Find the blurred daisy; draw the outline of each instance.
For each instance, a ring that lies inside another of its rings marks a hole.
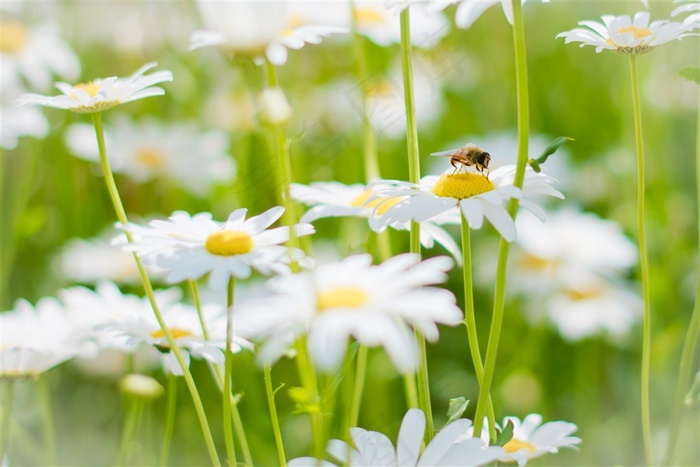
[[[490,172],[490,179],[483,175],[469,172],[445,173],[440,176],[426,176],[416,185],[408,182],[392,181],[393,188],[381,188],[376,190],[370,201],[380,198],[406,197],[405,199],[387,209],[384,214],[370,218],[370,224],[374,230],[381,231],[393,222],[408,222],[412,220],[420,223],[458,208],[464,216],[472,229],[482,228],[484,216],[507,242],[513,241],[516,236],[516,229],[513,220],[506,210],[505,202],[512,198],[521,199],[520,204],[544,220],[544,212],[533,202],[528,199],[531,195],[544,194],[563,199],[563,195],[551,186],[556,181],[545,174],[527,170],[522,190],[513,185],[515,166],[505,166]],[[382,208],[381,201],[375,208],[375,212]]]
[[[607,15],[602,16],[603,23],[592,21],[581,21],[578,25],[585,26],[590,29],[578,28],[558,34],[556,38],[565,37],[565,43],[576,42],[581,42],[581,47],[588,45],[595,46],[598,53],[604,49],[608,49],[620,54],[628,55],[645,53],[662,44],[674,40],[679,40],[684,37],[697,34],[689,32],[700,27],[700,16],[691,15],[682,23],[660,20],[650,23],[650,14],[646,12],[635,13],[634,20],[626,15],[619,16]]]
[[[503,447],[489,446],[481,439],[470,438],[459,441],[458,439],[471,425],[471,421],[466,419],[458,419],[445,426],[421,452],[426,421],[423,412],[418,409],[409,409],[402,422],[395,447],[387,436],[381,433],[358,428],[350,428],[353,445],[337,440],[331,440],[328,445],[328,453],[343,465],[356,466],[384,466],[388,467],[403,466],[479,466],[492,463],[504,453]],[[319,461],[313,458],[298,458],[290,461],[288,465],[296,467],[318,465]],[[324,463],[320,465],[335,465],[330,463]]]
[[[286,1],[272,3],[247,1],[225,1],[215,2],[199,0],[196,3],[206,29],[197,31],[192,35],[190,49],[196,49],[209,46],[221,46],[226,52],[236,55],[248,56],[258,59],[265,57],[274,65],[283,65],[287,59],[287,49],[299,50],[306,44],[319,44],[323,38],[335,33],[345,33],[348,29],[338,27],[313,24],[294,24]]]
[[[431,343],[439,337],[436,323],[455,325],[461,323],[462,315],[451,292],[430,285],[446,280],[446,273],[453,265],[448,257],[437,257],[421,262],[418,255],[404,254],[392,258],[379,265],[371,265],[371,255],[350,256],[339,262],[322,265],[309,272],[272,278],[268,283],[271,295],[266,298],[239,303],[235,311],[237,321],[246,327],[246,337],[254,337],[264,341],[259,357],[265,364],[271,364],[278,360],[298,338],[307,335],[309,351],[317,367],[323,371],[331,371],[338,367],[344,357],[350,336],[370,347],[383,346],[400,372],[414,371],[419,359],[411,327],[417,328]]]
[[[543,418],[538,414],[530,414],[521,421],[518,417],[505,417],[503,424],[504,428],[509,422],[513,422],[513,437],[503,447],[506,453],[498,458],[498,462],[517,462],[519,466],[523,466],[530,460],[548,453],[557,453],[559,448],[575,448],[581,441],[579,437],[569,436],[578,429],[575,424],[562,421],[555,421],[542,424]],[[488,443],[489,439],[488,429],[483,429],[481,438]],[[470,427],[466,432],[467,436],[471,437],[474,429]]]
[[[49,132],[49,125],[47,120],[39,109],[28,107],[19,107],[2,103],[0,106],[0,147],[9,150],[16,148],[20,137],[29,136],[40,139],[45,138]]]
[[[674,0],[674,3],[679,3],[688,2],[688,3],[677,7],[671,12],[671,16],[674,17],[684,13],[696,11],[699,13],[694,13],[685,18],[684,23],[688,21],[692,21],[697,22],[700,18],[700,3],[697,2],[697,0]]]
[[[439,10],[443,9],[449,5],[458,3],[455,19],[457,26],[461,28],[469,28],[486,10],[492,6],[500,3],[507,20],[512,26],[513,22],[512,0],[433,0],[434,7]],[[548,3],[550,0],[542,0],[543,3]],[[523,5],[526,0],[522,0]]]
[[[0,331],[1,335],[0,358],[0,379],[11,378],[36,377],[57,365],[72,358],[80,353],[82,345],[61,304],[53,298],[44,298],[37,302],[35,306],[24,300],[18,300],[13,310],[0,313]]]
[[[382,214],[391,206],[398,202],[402,199],[388,200],[380,198],[370,202],[368,200],[372,193],[365,185],[359,184],[346,185],[338,182],[315,182],[308,185],[292,183],[291,188],[292,198],[304,204],[312,206],[301,218],[301,222],[313,222],[319,219],[329,217],[344,217],[348,216],[364,218],[369,218],[372,214],[373,208],[385,200],[377,214]],[[422,245],[426,248],[432,248],[436,242],[442,245],[455,259],[458,263],[462,262],[460,249],[449,233],[438,224],[450,223],[459,224],[459,216],[450,217],[443,215],[421,224],[420,239]],[[394,223],[388,226],[397,230],[410,231],[410,222]]]
[[[223,290],[231,277],[247,279],[253,269],[265,274],[286,271],[289,249],[281,244],[289,241],[289,227],[265,230],[279,219],[284,211],[283,207],[275,207],[265,212],[246,220],[247,209],[238,209],[231,213],[226,222],[221,223],[213,220],[211,213],[201,213],[193,216],[184,212],[176,212],[167,221],[155,220],[150,222],[148,226],[128,225],[122,227],[134,235],[134,242],[123,246],[126,250],[134,252],[166,271],[165,281],[176,283],[189,279],[197,279],[210,272],[209,283],[212,289]],[[315,233],[312,225],[301,223],[294,226],[297,237]]]
[[[194,123],[165,124],[153,119],[148,119],[138,122],[122,117],[105,126],[105,142],[113,172],[126,174],[137,182],[145,182],[160,177],[173,180],[195,195],[203,196],[208,192],[213,183],[231,181],[235,174],[235,166],[232,158],[228,153],[229,139],[225,132],[219,131],[200,131]],[[93,125],[83,124],[72,124],[65,133],[65,140],[70,152],[80,158],[99,163],[99,151]]]
[[[173,80],[172,72],[168,71],[160,71],[145,77],[144,73],[157,65],[152,61],[138,69],[134,74],[127,78],[110,77],[105,79],[96,79],[87,83],[72,86],[67,83],[57,83],[56,87],[64,94],[53,97],[34,94],[26,94],[19,98],[19,104],[33,104],[69,110],[80,113],[94,113],[103,111],[121,104],[148,97],[162,95],[166,92],[162,88],[152,86],[159,83]]]

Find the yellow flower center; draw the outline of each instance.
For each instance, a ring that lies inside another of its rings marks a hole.
[[[442,197],[447,197],[459,199],[466,199],[495,189],[494,184],[486,177],[480,174],[468,173],[463,173],[445,174],[441,175],[439,179],[432,188],[432,192],[436,195]]]
[[[577,290],[573,289],[568,289],[565,294],[571,299],[575,301],[581,301],[595,298],[600,296],[603,294],[603,290],[599,288],[593,287],[588,287]]]
[[[630,26],[626,27],[622,27],[617,30],[618,33],[623,34],[627,33],[632,32],[635,40],[642,39],[640,38],[646,37],[652,34],[650,30],[646,28],[641,28],[634,26]]]
[[[27,30],[21,23],[13,21],[2,21],[0,24],[0,52],[5,52],[10,53],[15,52],[23,48],[27,41]]]
[[[244,232],[238,231],[224,231],[216,231],[208,236],[205,245],[206,250],[215,255],[226,256],[230,256],[247,253],[253,249],[254,244],[250,235]]]
[[[372,190],[365,190],[353,199],[350,204],[352,207],[369,208],[377,208],[376,213],[380,215],[384,214],[389,209],[404,199],[401,197],[383,197],[377,198],[369,202],[367,202],[369,198],[372,194]]]
[[[163,153],[164,152],[156,148],[151,148],[145,147],[141,148],[137,151],[136,158],[142,164],[151,169],[158,169],[163,166],[163,162],[165,158]]]
[[[193,335],[190,331],[178,328],[169,328],[170,332],[175,340],[182,337],[192,336]],[[159,329],[151,333],[151,337],[156,338],[160,338],[164,337],[164,331]]]
[[[361,25],[373,25],[382,24],[386,22],[385,17],[378,9],[369,7],[355,7],[354,12],[357,23]]]
[[[508,453],[514,453],[522,449],[525,449],[530,451],[534,451],[537,449],[533,445],[525,441],[523,441],[513,438],[503,446],[504,450]]]
[[[332,308],[358,308],[365,304],[368,297],[363,291],[355,287],[336,287],[317,294],[316,301],[317,310],[320,312]]]
[[[90,97],[94,97],[96,96],[98,92],[100,87],[99,83],[95,83],[91,81],[90,82],[82,84],[78,84],[74,86],[74,89],[78,90],[79,89],[83,90],[88,93]]]
[[[547,259],[524,252],[518,259],[519,264],[525,269],[538,270],[543,270],[547,269],[556,265],[556,261],[549,259]]]

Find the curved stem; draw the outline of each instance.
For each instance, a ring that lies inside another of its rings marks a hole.
[[[227,454],[230,465],[236,465],[237,463],[233,438],[231,414],[231,405],[232,407],[231,394],[232,361],[231,344],[233,333],[233,321],[232,314],[234,290],[234,279],[232,275],[229,280],[227,291],[227,311],[225,357],[224,367],[225,369],[222,394],[223,400],[223,425]]]
[[[645,230],[645,184],[641,108],[641,103],[635,55],[630,55],[630,65],[632,85],[634,118],[635,128],[638,176],[637,205],[638,221],[637,225],[638,245],[640,256],[640,263],[644,304],[641,381],[641,414],[644,448],[647,465],[653,465],[653,455],[651,441],[650,408],[649,383],[650,377],[651,337],[651,314],[649,269]]]
[[[367,359],[368,351],[365,345],[360,344],[357,355],[356,371],[350,410],[349,411],[349,416],[346,428],[356,427],[358,423],[359,415],[367,368]]]
[[[44,434],[44,439],[48,465],[57,465],[58,463],[54,421],[50,389],[47,376],[47,373],[43,373],[39,378],[37,382],[40,397],[42,412],[42,419]]]
[[[529,134],[529,98],[524,25],[522,13],[522,6],[519,0],[512,0],[513,12],[513,36],[515,56],[517,107],[518,141],[518,156],[514,183],[516,187],[522,188],[528,156]],[[480,389],[474,421],[474,436],[479,438],[483,425],[483,419],[490,397],[490,391],[493,378],[505,307],[506,272],[510,247],[509,243],[501,239],[499,247],[493,312],[484,366],[484,374]],[[508,213],[515,219],[519,204],[518,199],[511,199],[508,204]]]
[[[220,467],[220,462],[202,403],[196,385],[187,365],[182,356],[181,352],[163,318],[156,300],[151,282],[138,256],[134,252],[134,257],[144,289],[159,325],[182,371],[186,384],[191,395],[212,464]],[[100,113],[93,113],[92,117],[95,128],[101,163],[108,192],[118,220],[124,226],[128,225],[128,220],[118,192],[107,156]],[[129,231],[125,232],[128,242],[134,241]]]
[[[286,459],[280,426],[274,397],[275,395],[275,391],[273,391],[272,384],[271,369],[267,364],[264,368],[264,377],[268,404],[270,411],[271,420],[279,462],[279,466],[286,466]]]
[[[476,326],[473,288],[470,231],[468,222],[463,213],[461,213],[461,227],[462,247],[463,269],[463,279],[465,307],[465,317],[464,322],[468,335],[468,343],[477,379],[480,385],[483,379],[484,370],[479,345]],[[489,399],[487,417],[489,424],[489,434],[491,440],[495,440],[497,435],[496,432],[495,415],[493,405]]]
[[[128,405],[126,417],[122,433],[121,445],[119,451],[118,459],[116,465],[126,465],[134,439],[136,435],[142,416],[145,403],[144,399],[140,397],[128,396],[127,405]]]
[[[168,379],[168,394],[166,420],[164,431],[162,449],[161,447],[160,465],[164,467],[168,465],[168,459],[174,431],[176,413],[177,403],[177,377],[171,372],[169,372]]]
[[[2,422],[0,436],[0,459],[4,459],[6,454],[9,443],[12,424],[12,409],[14,397],[15,379],[10,378],[3,381],[2,402],[2,414],[1,412]]]

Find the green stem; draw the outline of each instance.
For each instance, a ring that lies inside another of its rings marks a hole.
[[[640,263],[644,304],[641,380],[641,413],[644,449],[647,465],[653,465],[653,455],[651,441],[649,382],[650,376],[651,339],[651,314],[649,269],[645,230],[645,186],[644,163],[640,93],[637,73],[636,56],[630,55],[630,63],[635,130],[638,173],[637,208],[638,221],[637,225],[638,235],[638,247],[640,254]]]
[[[525,176],[525,171],[528,158],[529,130],[529,98],[524,24],[522,12],[522,6],[519,0],[512,0],[513,12],[513,35],[515,58],[517,105],[518,143],[518,155],[514,183],[516,187],[522,188]],[[484,366],[484,375],[480,387],[474,423],[474,436],[479,438],[483,425],[483,420],[490,397],[490,391],[496,364],[496,360],[505,309],[506,272],[510,247],[509,243],[501,239],[499,247],[493,312]],[[508,212],[514,220],[517,214],[519,203],[518,199],[511,199],[508,204]]]
[[[176,413],[177,403],[177,377],[171,372],[169,372],[168,379],[168,394],[166,420],[164,431],[162,448],[161,449],[160,465],[164,467],[168,465],[168,459],[174,431]]]
[[[484,370],[479,345],[476,326],[473,286],[470,231],[468,222],[463,213],[461,213],[461,227],[462,247],[463,269],[463,277],[465,308],[465,318],[464,322],[468,335],[468,342],[477,380],[481,386]],[[495,440],[496,436],[495,415],[493,405],[489,399],[487,416],[489,423],[489,434],[491,440]]]
[[[118,459],[116,465],[122,466],[127,464],[129,456],[142,416],[145,403],[143,398],[135,396],[127,396],[127,412],[122,434],[121,445],[119,451]]]
[[[9,445],[10,435],[12,424],[12,410],[14,395],[15,381],[12,377],[3,381],[2,402],[2,414],[1,412],[2,421],[0,437],[0,459],[4,459]]]
[[[309,400],[307,402],[311,424],[314,448],[314,457],[319,459],[323,457],[325,448],[325,437],[322,414],[320,410],[320,401],[318,389],[318,382],[316,373],[306,347],[306,341],[302,338],[297,341],[295,345],[297,353],[296,361],[301,381],[309,396]]]
[[[207,341],[209,340],[209,335],[202,309],[201,302],[197,281],[189,279],[188,282],[190,288],[190,292],[197,312],[204,339]]]
[[[233,319],[232,315],[234,291],[234,279],[232,275],[229,280],[227,294],[227,312],[225,358],[224,366],[225,370],[222,395],[223,399],[223,425],[227,454],[230,465],[236,465],[237,463],[233,438],[232,422],[231,417],[231,405],[232,407],[231,394],[232,362],[231,344],[233,333]]]
[[[403,374],[404,384],[404,388],[405,394],[409,408],[419,408],[419,402],[416,384],[415,380],[414,375],[410,374]]]
[[[156,300],[151,282],[137,254],[133,254],[144,289],[159,325],[165,337],[183,372],[183,376],[192,398],[211,461],[214,466],[220,466],[220,462],[202,403],[196,385],[187,365],[182,356],[181,352],[163,318]],[[101,163],[108,192],[118,220],[123,226],[128,226],[128,220],[116,186],[111,168],[107,157],[101,118],[101,113],[92,113],[99,150]],[[131,243],[133,239],[129,231],[125,231],[126,239]]]
[[[360,344],[357,355],[355,378],[351,403],[351,406],[349,410],[349,416],[346,427],[349,431],[349,428],[358,426],[359,414],[366,375],[367,367],[367,359],[368,351],[366,346]]]
[[[44,439],[47,461],[48,465],[57,465],[58,463],[56,444],[55,429],[50,389],[48,380],[47,373],[43,373],[38,379],[37,384],[40,395]]]
[[[275,398],[275,391],[273,391],[272,384],[271,369],[267,364],[264,368],[264,377],[268,404],[270,411],[271,420],[279,462],[279,466],[286,466],[286,460],[280,426],[274,396]]]

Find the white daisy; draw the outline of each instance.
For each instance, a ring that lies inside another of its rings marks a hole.
[[[674,17],[681,14],[689,12],[696,11],[699,13],[694,13],[685,18],[684,23],[688,21],[693,21],[697,22],[700,18],[700,3],[697,2],[697,0],[674,0],[674,3],[689,2],[689,3],[677,7],[671,12],[671,16]]]
[[[511,421],[513,425],[513,438],[503,446],[506,453],[498,458],[498,462],[517,462],[519,466],[525,466],[528,460],[541,456],[547,453],[557,453],[559,448],[572,448],[576,449],[576,445],[580,443],[581,439],[570,435],[577,430],[577,426],[572,423],[561,421],[555,421],[542,424],[543,418],[538,414],[530,414],[521,421],[518,417],[505,417],[503,424],[504,428]],[[486,426],[480,437],[489,443],[489,431]],[[466,430],[466,435],[472,439],[473,427]]]
[[[45,138],[49,132],[49,125],[46,118],[39,109],[28,107],[18,107],[14,105],[5,105],[3,102],[0,106],[0,147],[9,150],[16,148],[20,137],[29,136],[40,139]]]
[[[619,16],[607,15],[602,16],[603,23],[592,21],[581,21],[578,25],[585,26],[590,29],[578,28],[558,34],[557,38],[561,37],[565,38],[565,43],[576,42],[581,42],[581,47],[588,45],[595,46],[598,53],[605,49],[611,50],[620,54],[639,54],[647,52],[659,45],[674,40],[679,40],[684,37],[697,34],[689,32],[700,27],[700,15],[691,15],[682,23],[660,20],[650,23],[650,14],[646,12],[635,13],[634,20],[626,15]]]
[[[372,193],[365,185],[359,184],[345,185],[338,182],[315,182],[308,185],[292,183],[291,188],[291,197],[297,201],[312,206],[301,218],[301,222],[313,222],[319,219],[329,217],[343,217],[347,216],[369,218],[372,214],[373,208],[385,200],[377,214],[381,215],[391,206],[398,202],[402,199],[388,200],[380,198],[367,203]],[[421,244],[426,248],[432,248],[436,242],[440,244],[461,264],[461,250],[449,233],[438,224],[456,224],[460,222],[458,216],[443,215],[421,224],[420,237]],[[410,222],[401,223],[397,222],[388,226],[402,231],[410,231]]]
[[[192,35],[190,49],[196,49],[209,46],[219,46],[231,54],[249,56],[258,59],[265,57],[274,65],[283,65],[287,59],[287,49],[299,50],[306,44],[319,44],[323,38],[335,33],[345,33],[348,29],[339,27],[310,24],[294,24],[286,1],[272,3],[232,0],[215,2],[199,0],[196,3],[206,29],[197,31]]]
[[[123,116],[104,126],[106,148],[113,172],[126,174],[137,182],[146,182],[155,178],[171,179],[192,193],[201,196],[207,194],[213,184],[232,180],[235,174],[235,164],[228,153],[229,137],[222,131],[200,131],[196,124],[188,122],[168,124],[149,118],[137,123]],[[65,140],[70,152],[79,157],[99,164],[100,158],[94,127],[90,124],[77,124],[70,125],[65,135]]]
[[[231,213],[226,222],[221,223],[213,220],[211,213],[202,213],[192,216],[184,212],[176,212],[167,221],[155,220],[150,222],[148,226],[129,225],[122,227],[134,235],[134,242],[123,246],[126,250],[134,252],[166,271],[165,281],[175,284],[186,279],[198,279],[208,272],[210,286],[216,290],[223,290],[231,277],[242,279],[249,278],[252,268],[264,274],[286,271],[289,249],[281,244],[289,240],[289,227],[281,227],[265,230],[282,216],[285,208],[275,207],[246,221],[247,209],[238,209]],[[315,233],[312,225],[301,223],[294,226],[297,237]]]
[[[439,337],[436,322],[455,326],[461,322],[462,312],[455,304],[455,296],[447,290],[429,286],[446,280],[445,272],[452,268],[452,261],[446,257],[438,257],[421,262],[418,255],[405,254],[394,257],[379,265],[372,265],[370,255],[351,256],[339,262],[319,266],[312,271],[273,278],[268,283],[271,297],[239,303],[235,310],[237,322],[243,323],[247,330],[245,336],[258,338],[264,341],[259,357],[264,363],[271,364],[278,360],[297,339],[304,335],[308,335],[308,348],[317,367],[324,372],[336,369],[344,358],[349,336],[370,347],[383,346],[400,372],[414,371],[419,359],[411,327],[417,328],[431,343]]]
[[[53,298],[44,298],[37,302],[35,306],[24,300],[18,300],[13,310],[0,313],[0,329],[1,337],[0,354],[0,379],[7,378],[35,377],[55,366],[74,357],[80,353],[83,346],[61,304]]]
[[[111,77],[103,79],[96,79],[85,84],[71,85],[67,83],[60,82],[55,85],[64,94],[52,97],[35,94],[26,94],[19,98],[19,104],[33,104],[69,110],[80,113],[94,113],[103,111],[121,104],[148,97],[162,95],[166,92],[161,88],[152,85],[173,80],[173,74],[169,71],[160,71],[145,77],[144,73],[157,65],[153,61],[141,67],[132,76],[125,78]]]
[[[536,214],[543,221],[545,217],[544,212],[533,202],[526,198],[532,195],[544,194],[563,199],[562,194],[551,186],[556,181],[543,173],[536,173],[528,168],[522,190],[513,185],[515,166],[504,166],[491,172],[489,178],[483,175],[469,172],[445,173],[440,176],[425,176],[418,185],[407,182],[393,181],[393,188],[381,188],[376,190],[370,201],[382,197],[390,198],[405,197],[402,201],[388,208],[384,214],[370,218],[370,224],[374,230],[381,231],[393,222],[407,222],[412,220],[420,223],[439,215],[459,209],[473,230],[481,228],[485,216],[506,241],[513,241],[516,236],[516,229],[513,220],[506,210],[505,202],[512,198],[521,199],[520,205]],[[375,208],[375,212],[382,207],[381,201]]]
[[[471,425],[471,421],[466,419],[458,419],[445,426],[431,441],[425,448],[421,456],[421,451],[426,421],[423,412],[418,409],[409,409],[402,422],[395,447],[387,436],[381,433],[358,428],[351,428],[350,432],[353,442],[352,446],[340,440],[331,440],[328,445],[328,453],[342,464],[355,467],[378,466],[394,467],[399,466],[460,466],[464,467],[485,465],[491,463],[504,454],[503,448],[496,446],[489,446],[481,439],[470,438],[459,441],[458,439]],[[318,465],[318,460],[311,458],[300,458],[289,461],[290,466],[297,467]],[[334,465],[323,460],[321,465]]]
[[[434,0],[432,3],[436,9],[441,10],[451,4],[459,3],[456,13],[455,20],[458,27],[463,28],[470,28],[476,20],[489,8],[494,5],[500,3],[507,20],[512,26],[513,22],[513,12],[511,0]],[[548,3],[550,0],[542,0],[543,3]],[[523,5],[526,0],[522,0]]]

